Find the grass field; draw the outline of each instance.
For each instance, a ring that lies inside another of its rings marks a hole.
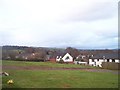
[[[15,66],[13,65],[22,66],[34,66],[47,67],[51,67],[55,68],[53,67],[58,68],[62,67],[67,68],[95,68],[97,67],[87,66],[81,65],[67,64],[51,63],[49,62],[32,62],[18,61],[9,61],[5,60],[1,63],[4,65],[8,65]]]
[[[118,74],[113,73],[109,72],[94,72],[83,70],[86,68],[88,68],[93,69],[97,71],[98,68],[87,66],[78,65],[66,64],[60,64],[44,62],[32,62],[14,61],[3,61],[3,71],[9,72],[10,76],[3,76],[2,79],[2,87],[5,88],[118,88]],[[64,68],[62,67],[69,68],[85,68],[82,70],[77,70],[79,69],[73,70],[54,70],[44,69],[46,70],[38,69],[39,68],[35,69],[35,67],[37,66],[40,68],[46,67],[51,68],[49,67],[56,68]],[[24,69],[16,68],[4,68],[4,66],[15,66],[24,67],[22,66],[28,67]],[[9,79],[13,79],[14,83],[15,84],[8,85],[7,82]],[[33,69],[31,70],[27,68],[32,67],[34,68],[34,71]]]

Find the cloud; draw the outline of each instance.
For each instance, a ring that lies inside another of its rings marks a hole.
[[[85,3],[84,7],[83,8],[79,7],[74,8],[73,12],[70,12],[68,16],[67,15],[67,20],[70,21],[91,21],[104,19],[108,19],[112,17],[114,17],[114,15],[116,15],[118,11],[117,10],[118,6],[117,8],[117,1],[116,4],[114,0],[114,2],[102,2],[104,1],[100,2],[102,1],[99,1],[95,2],[91,2]]]
[[[83,1],[79,0],[18,0],[20,1],[12,0],[1,0],[0,3],[1,3],[0,10],[1,14],[0,15],[0,37],[1,37],[0,41],[2,41],[1,45],[7,45],[5,44],[16,45],[37,46],[58,47],[66,47],[70,46],[80,48],[117,48],[118,40],[117,15],[117,1],[113,0],[106,0],[102,1],[90,0],[92,1],[86,0]]]

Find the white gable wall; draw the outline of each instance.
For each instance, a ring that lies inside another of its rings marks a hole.
[[[63,57],[59,56],[61,57],[57,56],[56,59],[57,62],[61,60],[60,59]]]
[[[73,57],[68,53],[66,54],[65,54],[63,58],[62,58],[64,62],[73,62]],[[67,59],[65,58],[70,57]]]

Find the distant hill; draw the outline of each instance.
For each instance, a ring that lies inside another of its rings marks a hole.
[[[88,50],[88,49],[86,50],[82,49],[78,49],[70,47],[65,48],[67,49],[61,48],[54,48],[48,47],[50,48],[46,47],[36,47],[20,46],[2,46],[2,58],[3,60],[8,59],[17,59],[15,58],[19,59],[17,58],[24,59],[21,57],[25,57],[23,58],[28,57],[29,59],[36,59],[40,58],[45,59],[45,58],[48,54],[51,58],[55,58],[58,54],[67,53],[67,52],[71,54],[76,57],[77,55],[82,54],[86,55],[90,54],[89,55],[93,54],[93,55],[101,53],[118,53],[118,50],[117,49],[113,49],[109,50],[111,49],[99,50]],[[34,58],[32,58],[34,57],[30,55],[35,54]]]

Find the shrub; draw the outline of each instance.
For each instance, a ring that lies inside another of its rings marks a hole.
[[[59,63],[62,63],[60,64],[64,63],[63,59],[60,59]]]
[[[103,62],[102,64],[102,68],[107,69],[117,70],[120,69],[119,67],[120,63],[110,62]]]

